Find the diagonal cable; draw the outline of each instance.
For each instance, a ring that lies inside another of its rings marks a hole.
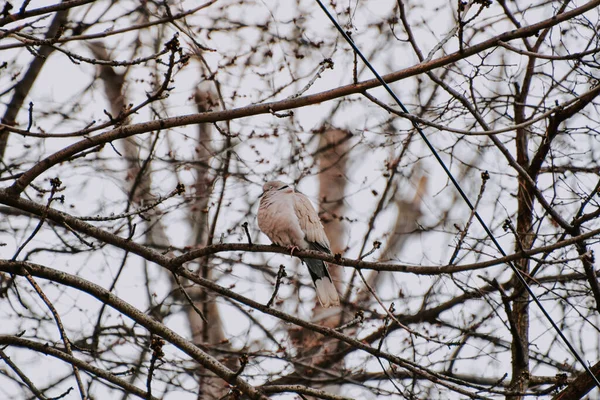
[[[503,249],[493,234],[474,207],[469,199],[440,156],[430,142],[418,124],[413,119],[412,123],[415,128],[450,180],[489,237],[502,255],[506,258],[507,254]],[[571,343],[569,341],[543,306],[519,270],[512,262],[508,261],[507,263],[551,325],[571,352],[591,377],[599,389],[600,387],[600,382]],[[348,43],[398,105],[404,113],[411,114],[391,88],[366,58],[350,37],[343,29],[324,5],[321,0],[316,0],[323,11]]]

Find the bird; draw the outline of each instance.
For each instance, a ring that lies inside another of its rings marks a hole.
[[[303,194],[296,191],[289,185],[281,181],[275,180],[264,184],[257,217],[259,228],[274,244],[291,248],[292,256],[295,249],[310,250],[316,250],[331,254],[330,244],[321,221],[310,200]],[[306,264],[316,289],[317,298],[323,307],[339,306],[339,298],[338,293],[329,273],[326,263],[321,260],[309,258],[305,258],[301,260]]]

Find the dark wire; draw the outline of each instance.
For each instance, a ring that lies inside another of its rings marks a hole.
[[[471,202],[426,136],[415,120],[411,122],[423,140],[459,193],[489,237],[502,255],[506,257],[507,255],[486,224],[475,209]],[[599,389],[600,387],[600,382],[565,336],[535,295],[518,268],[515,267],[512,262],[508,261],[507,263],[547,319],[569,349],[585,370],[592,378]],[[320,0],[316,0],[319,5],[324,12],[344,38],[374,75],[381,84],[392,97],[405,114],[410,114],[409,110],[405,107],[401,101],[389,86],[361,52],[350,37],[333,17]]]

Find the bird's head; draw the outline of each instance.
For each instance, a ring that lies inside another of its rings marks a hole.
[[[276,193],[291,193],[294,191],[292,187],[285,183],[281,181],[269,181],[263,185],[263,192],[260,197],[268,197]]]

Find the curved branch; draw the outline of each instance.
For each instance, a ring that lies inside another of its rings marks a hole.
[[[17,198],[9,195],[6,189],[0,189],[0,203],[13,207],[40,217],[44,214],[46,219],[114,246],[133,253],[149,261],[170,269],[175,269],[192,260],[221,252],[238,251],[289,254],[289,250],[280,246],[242,243],[225,243],[208,246],[188,252],[176,257],[169,257],[153,249],[99,228],[68,214],[23,198]],[[371,262],[344,258],[338,255],[330,255],[321,252],[308,250],[295,250],[295,256],[314,258],[338,265],[364,269],[410,273],[420,275],[431,275],[446,274],[481,269],[566,247],[594,237],[600,234],[600,228],[546,246],[542,246],[519,252],[503,257],[477,263],[458,265],[428,266],[407,265],[392,263]]]
[[[80,141],[49,156],[21,175],[10,188],[13,195],[19,194],[37,177],[55,165],[82,151],[116,140],[143,133],[192,124],[223,121],[292,109],[316,104],[348,95],[355,94],[380,86],[378,79],[373,79],[343,86],[327,91],[297,98],[261,104],[257,104],[229,110],[209,112],[175,117],[118,127],[114,129]],[[539,30],[549,28],[592,9],[600,5],[600,0],[593,0],[582,6],[526,27],[501,34],[480,43],[432,61],[426,62],[383,76],[384,80],[389,83],[420,74],[424,72],[445,66],[483,51],[513,39],[535,35]]]
[[[72,0],[70,1],[64,1],[60,3],[27,11],[22,12],[21,10],[18,12],[7,16],[0,19],[0,26],[1,26],[27,18],[39,15],[48,14],[54,12],[66,10],[83,5],[94,2],[96,0]]]
[[[8,335],[0,335],[0,345],[6,346],[26,348],[34,351],[54,357],[80,369],[88,372],[113,384],[122,388],[128,392],[143,399],[147,399],[158,400],[153,396],[148,397],[148,393],[124,380],[107,371],[92,365],[80,359],[69,354],[62,350],[51,346],[46,343],[40,343],[16,336]]]
[[[235,386],[252,399],[267,399],[264,395],[214,358],[189,341],[108,291],[101,287],[80,277],[47,267],[27,262],[0,260],[0,271],[18,275],[25,275],[26,273],[83,291],[132,319],[153,333],[159,336],[179,349],[224,380]],[[459,379],[445,376],[441,373],[426,368],[416,363],[382,351],[333,329],[314,324],[264,305],[223,287],[209,280],[204,279],[184,269],[179,269],[178,273],[185,278],[210,290],[282,320],[338,340],[376,357],[382,358],[432,382],[471,398],[484,399],[484,397],[461,387],[464,383]],[[479,390],[491,390],[482,386],[469,385]],[[505,393],[501,391],[492,391],[496,393]]]
[[[31,263],[0,260],[0,270],[25,277],[28,274],[72,287],[87,293],[132,319],[153,333],[159,336],[176,347],[206,368],[227,382],[236,387],[243,393],[252,399],[268,399],[262,393],[213,357],[203,351],[198,347],[164,325],[98,285],[79,277],[57,270]]]

